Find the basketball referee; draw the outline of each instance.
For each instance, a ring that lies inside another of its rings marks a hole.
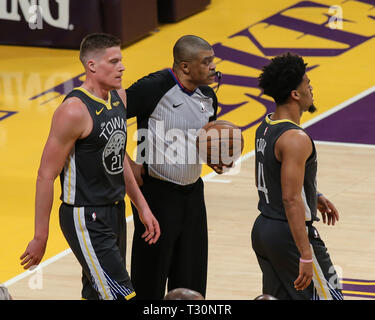
[[[129,197],[136,206],[140,215],[139,219],[147,229],[139,234],[149,245],[157,241],[160,234],[158,223],[152,214],[139,189],[125,154],[127,136],[126,119],[126,96],[124,90],[120,90],[123,70],[120,39],[108,34],[90,34],[82,40],[80,51],[80,59],[86,71],[86,81],[67,95],[63,102],[56,110],[53,116],[49,137],[44,148],[37,179],[35,207],[35,230],[34,237],[21,257],[21,264],[27,269],[40,263],[46,248],[49,230],[49,222],[53,200],[53,190],[54,180],[60,175],[61,187],[60,226],[68,243],[83,269],[82,280],[82,299],[132,299],[135,293],[126,268],[125,257],[126,246],[125,193],[125,182]]]
[[[207,223],[203,181],[200,177],[202,165],[197,162],[190,163],[188,158],[189,150],[195,149],[195,136],[188,130],[193,129],[198,130],[208,122],[216,119],[217,107],[217,99],[215,93],[208,85],[215,81],[214,53],[211,44],[197,36],[187,35],[178,40],[173,49],[174,63],[172,69],[167,69],[152,73],[139,80],[127,89],[128,107],[128,118],[137,116],[138,138],[137,163],[132,163],[134,175],[141,186],[141,190],[153,213],[160,223],[161,235],[157,245],[149,246],[139,239],[143,227],[133,206],[135,228],[132,251],[131,276],[138,299],[163,299],[168,280],[168,291],[181,287],[195,290],[204,296],[206,292],[207,264],[208,253]],[[224,168],[217,166],[213,168],[217,173],[221,173]],[[141,130],[147,130],[146,134],[140,137]]]
[[[313,96],[309,78],[306,74],[306,65],[301,57],[289,53],[275,58],[264,69],[259,78],[259,87],[276,101],[276,112],[267,115],[256,131],[256,181],[259,197],[258,207],[260,214],[255,221],[252,231],[252,244],[263,274],[263,294],[268,294],[280,299],[306,300],[331,299],[338,300],[343,299],[338,278],[324,243],[321,239],[317,230],[312,224],[317,220],[317,206],[321,212],[324,224],[328,218],[328,225],[334,225],[339,218],[338,212],[333,204],[321,194],[316,191],[317,156],[314,143],[307,133],[300,125],[300,118],[305,111],[314,112]]]

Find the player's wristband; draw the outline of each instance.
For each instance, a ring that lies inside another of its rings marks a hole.
[[[303,263],[312,263],[313,261],[313,259],[308,260],[300,258],[299,261]]]
[[[317,193],[317,198],[320,198],[318,197],[323,196],[323,194],[321,193]]]

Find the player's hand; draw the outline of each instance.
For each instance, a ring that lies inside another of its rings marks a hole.
[[[309,263],[301,262],[299,264],[299,274],[297,278],[294,282],[294,286],[296,290],[303,290],[307,288],[310,284],[313,276],[313,267],[312,262]]]
[[[327,222],[328,225],[335,225],[335,221],[339,221],[339,215],[338,211],[331,201],[329,201],[324,195],[320,195],[318,198],[318,210],[321,212],[323,220],[323,224]]]
[[[20,260],[22,260],[20,264],[24,266],[24,269],[29,269],[30,267],[38,265],[42,259],[44,255],[46,248],[47,241],[42,240],[40,239],[34,238],[34,239],[30,241],[27,247],[25,252],[21,255]]]
[[[157,242],[159,238],[161,233],[159,224],[157,220],[154,216],[149,208],[147,208],[143,210],[139,210],[138,209],[139,217],[141,221],[145,227],[145,231],[142,235],[142,239],[143,237],[147,243],[152,244]]]
[[[233,168],[233,161],[230,165],[214,164],[208,164],[208,166],[214,170],[217,174],[222,174],[229,171],[230,168]]]

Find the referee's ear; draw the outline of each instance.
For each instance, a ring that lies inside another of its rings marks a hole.
[[[187,75],[190,74],[190,70],[189,65],[187,62],[181,62],[179,63],[179,67],[183,72],[183,73]]]

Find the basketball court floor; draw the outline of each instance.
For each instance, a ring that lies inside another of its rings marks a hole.
[[[209,231],[209,262],[207,299],[250,300],[261,293],[261,273],[251,246],[250,232],[257,214],[257,191],[254,184],[254,132],[265,114],[274,110],[274,103],[255,86],[261,67],[275,55],[288,51],[298,53],[306,59],[318,113],[303,115],[302,124],[315,140],[318,152],[318,189],[328,197],[340,211],[340,221],[334,226],[328,226],[319,221],[316,226],[343,281],[343,291],[346,299],[375,299],[375,293],[375,175],[375,83],[373,72],[375,68],[375,3],[371,0],[268,0],[260,2],[244,0],[213,0],[207,10],[174,24],[162,25],[149,36],[123,50],[125,69],[123,84],[125,88],[144,75],[172,65],[172,46],[179,37],[186,34],[199,35],[211,43],[215,51],[217,68],[224,74],[218,92],[219,118],[233,122],[242,128],[245,140],[243,156],[230,173],[220,176],[212,173],[208,167],[203,168]],[[67,93],[84,79],[83,69],[78,59],[78,51],[10,46],[0,46],[0,283],[5,284],[15,299],[80,299],[81,271],[60,230],[58,216],[60,188],[58,179],[55,184],[55,201],[51,217],[49,237],[46,254],[41,265],[32,272],[23,270],[19,258],[33,236],[35,183],[42,150],[48,134],[52,114]],[[128,122],[128,152],[132,156],[136,143],[136,125],[131,118]],[[133,229],[131,211],[128,205],[128,268],[130,263],[131,240]]]

